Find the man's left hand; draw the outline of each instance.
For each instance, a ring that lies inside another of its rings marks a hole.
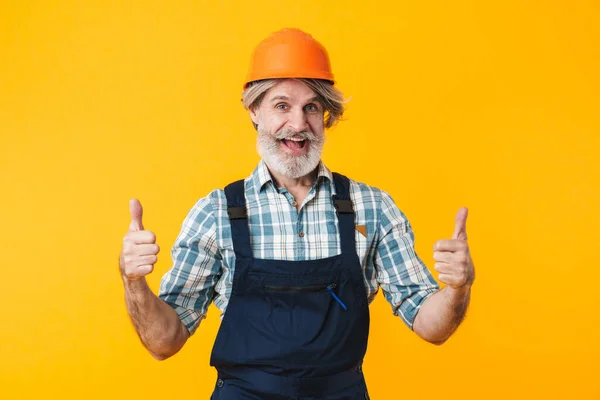
[[[440,240],[435,243],[434,248],[434,260],[436,261],[434,268],[439,274],[438,278],[440,282],[444,283],[455,289],[467,288],[471,286],[474,280],[474,267],[470,255],[469,246],[467,242],[466,221],[468,213],[468,209],[464,207],[457,212],[454,233],[451,240]]]

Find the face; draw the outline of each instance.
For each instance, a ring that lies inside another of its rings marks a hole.
[[[253,122],[258,125],[257,151],[270,168],[289,178],[297,178],[307,175],[317,167],[321,157],[324,141],[324,116],[323,107],[318,101],[315,93],[302,82],[289,79],[280,81],[277,85],[267,91],[260,106],[250,112]]]

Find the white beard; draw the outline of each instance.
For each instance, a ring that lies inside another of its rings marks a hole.
[[[325,140],[324,135],[318,136],[309,131],[297,132],[285,129],[280,130],[273,135],[258,126],[257,148],[258,152],[269,168],[271,168],[286,177],[295,179],[307,175],[311,172],[318,166],[321,156]],[[292,136],[301,137],[310,141],[304,146],[310,146],[305,154],[298,156],[292,156],[287,154],[280,149],[282,139]]]

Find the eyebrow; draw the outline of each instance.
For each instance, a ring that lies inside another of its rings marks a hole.
[[[274,97],[269,101],[273,102],[277,100],[281,100],[288,101],[290,100],[289,97],[288,97],[284,95],[279,95]],[[319,100],[317,96],[314,96],[307,101],[307,103],[314,102],[319,102]]]

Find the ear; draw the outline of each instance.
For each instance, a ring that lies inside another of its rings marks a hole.
[[[252,122],[256,125],[258,125],[259,117],[259,109],[258,107],[249,110],[250,116],[252,120]]]

